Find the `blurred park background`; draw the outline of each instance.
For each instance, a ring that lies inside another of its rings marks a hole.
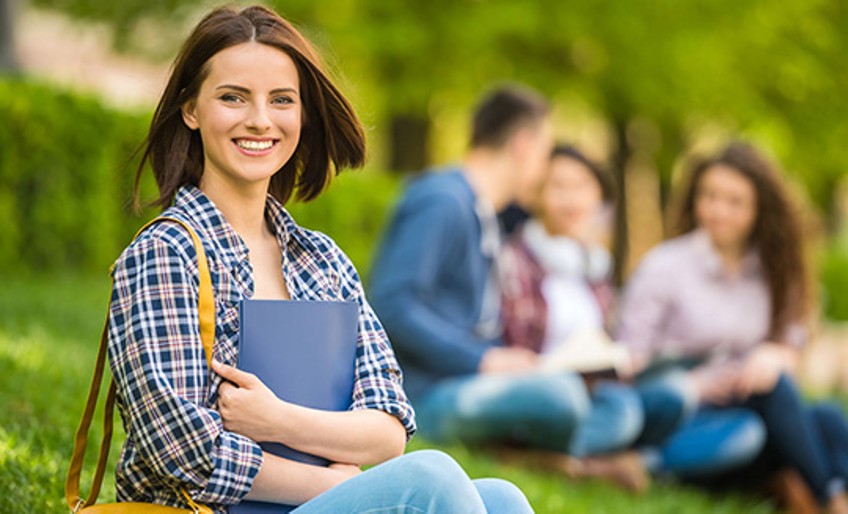
[[[559,139],[576,144],[614,171],[623,192],[618,237],[623,278],[646,250],[667,236],[666,218],[680,171],[690,156],[717,149],[731,137],[743,137],[764,148],[783,167],[802,208],[819,288],[820,327],[805,364],[804,382],[810,394],[843,394],[848,387],[848,328],[848,183],[845,178],[848,159],[848,1],[834,0],[283,0],[264,2],[298,25],[319,47],[367,127],[371,147],[368,170],[343,174],[329,193],[312,204],[289,206],[301,224],[328,232],[347,251],[365,275],[384,220],[409,172],[460,158],[465,148],[469,113],[476,98],[491,85],[505,81],[525,82],[553,99]],[[0,0],[0,512],[57,512],[61,510],[61,483],[108,296],[107,268],[150,212],[133,213],[130,197],[135,158],[177,48],[197,20],[216,2],[179,0]],[[583,489],[519,470],[507,469],[456,448],[473,470],[508,475],[525,487],[539,512],[772,512],[763,500],[705,497],[691,490],[661,488],[639,502],[599,485]],[[142,187],[151,196],[154,186],[150,179]]]

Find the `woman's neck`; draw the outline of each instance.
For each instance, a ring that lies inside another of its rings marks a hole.
[[[714,242],[713,245],[723,264],[725,269],[729,274],[734,275],[739,272],[744,257],[746,252],[746,246],[744,243],[738,244],[718,244]]]
[[[209,197],[224,216],[227,221],[244,241],[252,241],[261,240],[269,230],[265,221],[265,208],[267,197],[267,184],[254,187],[237,188],[221,181],[213,180],[201,180],[200,187],[201,191]]]

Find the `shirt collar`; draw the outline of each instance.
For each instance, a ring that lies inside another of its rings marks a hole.
[[[717,278],[728,278],[725,267],[720,255],[712,244],[708,234],[703,229],[697,229],[691,233],[691,237],[692,246],[696,253],[697,258],[700,263],[703,270],[710,276]],[[755,248],[749,247],[743,256],[740,267],[740,277],[747,277],[755,276],[761,272],[761,264]]]
[[[179,189],[176,195],[174,206],[178,209],[185,212],[216,244],[220,248],[224,262],[230,268],[247,259],[249,252],[248,248],[242,239],[229,223],[211,199],[195,186],[189,185]],[[282,249],[288,248],[291,239],[290,234],[294,234],[300,238],[300,229],[279,201],[269,195],[266,202],[266,218],[270,221],[270,225],[274,230]],[[285,258],[287,252],[283,252]]]
[[[195,186],[189,185],[179,189],[175,198],[174,207],[179,210],[185,212],[214,243],[221,253],[222,263],[232,268],[239,262],[246,259],[248,255],[248,249],[243,240],[226,220],[224,216],[211,199]]]

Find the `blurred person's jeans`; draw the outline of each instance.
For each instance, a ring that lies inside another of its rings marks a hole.
[[[555,374],[499,375],[477,375],[446,380],[435,386],[415,404],[419,431],[422,436],[436,442],[456,441],[477,443],[510,441],[529,446],[585,456],[622,449],[632,443],[641,430],[642,412],[639,397],[632,388],[612,383],[599,383],[591,395],[581,377],[574,373]]]
[[[844,412],[838,405],[828,402],[823,402],[806,408],[824,444],[825,454],[828,458],[826,465],[829,478],[827,486],[830,495],[843,491],[848,483],[848,428]]]
[[[672,434],[666,437],[654,437],[643,451],[652,471],[671,473],[684,478],[709,478],[731,471],[751,467],[764,456],[776,466],[790,465],[799,471],[820,501],[824,502],[835,493],[843,491],[848,480],[848,424],[842,410],[833,404],[823,403],[810,406],[806,405],[792,378],[783,374],[772,391],[753,396],[743,402],[729,406],[702,406]],[[671,409],[660,408],[661,401],[657,400],[664,389],[668,397],[693,398],[682,379],[685,368],[668,367],[660,373],[654,373],[639,385],[640,391],[652,390],[645,404],[646,429],[640,440],[648,440],[652,423],[663,425],[662,418],[682,406],[687,412],[693,404],[688,400]]]
[[[707,478],[706,484],[723,486],[757,487],[770,477],[775,470],[789,465],[801,474],[822,505],[833,495],[844,491],[848,480],[848,427],[843,410],[833,403],[805,404],[792,379],[784,375],[779,381],[774,390],[767,394],[754,396],[733,410],[744,410],[747,416],[756,416],[762,426],[763,440],[762,449],[754,462],[726,473],[711,476],[697,475],[691,478]],[[696,416],[701,417],[715,416],[729,410],[725,408],[708,407]],[[678,436],[680,444],[699,444],[682,431]],[[752,444],[748,450],[747,461],[756,446]]]
[[[599,455],[625,449],[631,446],[643,430],[644,418],[642,402],[636,389],[623,384],[612,382],[600,382],[591,390],[589,412],[578,425],[569,448],[569,453],[576,457]]]
[[[648,467],[655,472],[672,474],[681,478],[698,479],[712,477],[747,465],[753,462],[762,451],[766,441],[766,428],[760,417],[748,409],[738,408],[706,409],[700,410],[671,435],[664,444],[653,450],[644,450],[648,452],[655,452],[659,456]]]
[[[692,416],[697,409],[697,396],[686,377],[686,370],[680,368],[663,366],[650,370],[642,375],[637,379],[636,388],[642,401],[644,420],[642,432],[637,441],[636,446],[660,446],[688,419]]]
[[[687,378],[687,372],[697,361],[664,362],[651,368],[637,379],[637,388],[642,399],[645,419],[643,432],[636,443],[645,458],[647,467],[654,473],[669,474],[684,478],[702,478],[715,476],[724,472],[742,467],[754,461],[763,449],[766,439],[765,425],[757,414],[744,408],[722,409],[699,408],[697,396]]]
[[[772,392],[753,396],[741,405],[757,413],[765,424],[768,440],[765,450],[780,464],[795,467],[805,479],[820,502],[825,503],[833,494],[844,491],[848,472],[848,429],[845,417],[841,410],[832,404],[806,405],[793,378],[783,374]]]
[[[364,512],[379,514],[414,512],[424,514],[458,513],[479,514],[524,514],[533,512],[523,493],[512,483],[497,479],[485,479],[471,480],[460,466],[449,456],[441,452],[430,450],[425,450],[407,454],[372,468],[346,481],[293,510],[292,514],[306,514],[336,512]]]

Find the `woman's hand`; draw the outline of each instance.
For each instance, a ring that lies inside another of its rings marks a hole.
[[[360,409],[345,411],[328,411],[301,406],[281,400],[254,375],[213,360],[212,369],[228,382],[222,383],[219,388],[218,408],[226,429],[248,437],[258,442],[277,442],[303,452],[322,457],[330,461],[368,465],[376,464],[403,454],[407,433],[398,418],[391,414],[376,409]],[[340,481],[349,477],[334,472],[327,475]],[[351,474],[355,470],[341,465],[337,472]]]
[[[743,363],[743,367],[736,385],[736,395],[742,399],[746,399],[752,395],[768,393],[773,390],[777,383],[781,374],[792,369],[796,357],[792,348],[778,343],[763,343],[750,353]]]
[[[740,377],[739,368],[726,363],[726,364],[714,367],[709,367],[697,368],[690,373],[689,376],[693,383],[701,401],[719,406],[725,406],[737,399],[737,393],[736,386]]]
[[[650,363],[650,356],[646,353],[643,352],[629,351],[626,359],[615,369],[619,376],[620,380],[627,382],[633,381],[638,374],[647,369]]]
[[[492,347],[484,353],[479,365],[479,369],[480,373],[525,373],[530,372],[536,369],[538,365],[538,355],[531,350],[524,348],[500,347]]]
[[[275,435],[278,433],[285,404],[255,375],[213,360],[212,369],[224,379],[218,390],[218,410],[222,417],[226,429],[248,437],[258,442],[276,441]]]

